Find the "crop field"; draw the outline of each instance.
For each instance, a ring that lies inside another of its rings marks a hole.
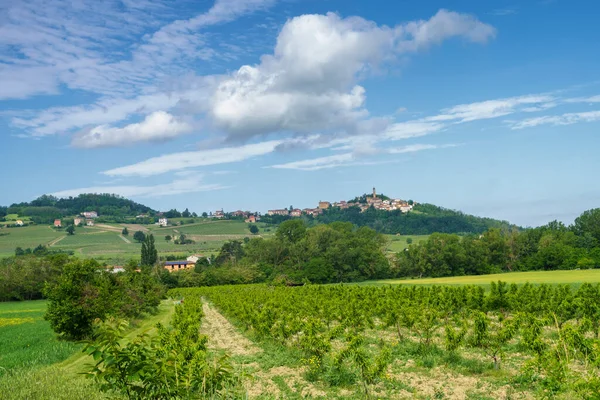
[[[402,236],[394,235],[385,235],[388,240],[388,244],[386,250],[389,252],[396,253],[405,249],[410,245],[407,241],[407,239],[412,239],[412,243],[415,244],[428,239],[429,235],[400,235]]]
[[[205,222],[194,224],[178,226],[173,228],[169,227],[165,228],[156,229],[157,233],[164,230],[172,232],[174,228],[178,232],[188,235],[245,235],[250,235],[247,224],[242,221],[212,221],[208,222]]]
[[[80,346],[71,342],[61,341],[57,339],[48,322],[43,319],[43,315],[46,309],[46,301],[26,301],[22,302],[16,302],[0,303],[0,377],[10,371],[22,370],[34,366],[41,366],[48,365],[62,361],[72,355]]]
[[[293,288],[258,285],[179,289],[170,290],[172,296],[204,298],[205,315],[202,330],[209,338],[209,347],[231,354],[234,363],[252,377],[245,385],[249,398],[306,398],[475,399],[522,399],[545,398],[568,399],[596,399],[600,385],[600,341],[598,337],[600,321],[600,285],[585,284],[576,290],[567,286],[545,285],[524,285],[514,292],[505,284],[494,284],[487,294],[481,286],[452,286],[440,287],[404,286],[311,285]]]
[[[508,283],[523,284],[528,282],[534,284],[570,284],[576,286],[584,282],[595,283],[600,283],[600,269],[592,269],[588,270],[569,270],[515,272],[498,274],[480,275],[460,276],[437,278],[405,279],[396,279],[366,282],[364,284],[425,285],[474,285],[489,286],[490,282],[500,280]]]
[[[136,230],[142,230],[154,234],[159,255],[174,254],[188,255],[195,253],[208,254],[217,253],[223,244],[229,240],[241,240],[245,237],[251,236],[246,223],[239,221],[205,221],[195,224],[161,228],[152,225],[118,224],[97,224],[92,227],[77,227],[74,235],[69,235],[63,230],[56,230],[49,226],[36,225],[19,228],[10,228],[0,229],[0,257],[6,257],[14,255],[16,247],[33,249],[39,245],[45,245],[54,250],[73,251],[77,257],[92,257],[104,262],[115,264],[121,264],[132,258],[139,257],[141,245],[133,240],[133,235]],[[195,244],[178,245],[163,239],[168,235],[175,237],[184,234],[190,239],[194,240]],[[121,233],[123,227],[128,227],[129,235],[122,238]],[[272,234],[261,232],[263,236]]]
[[[29,227],[11,228],[0,229],[0,257],[4,257],[14,255],[15,247],[30,248],[34,248],[40,244],[46,245],[54,240],[66,235],[66,233],[54,230],[48,226],[27,226]]]

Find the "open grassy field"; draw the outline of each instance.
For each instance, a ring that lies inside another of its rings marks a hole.
[[[29,399],[34,400],[74,399],[89,400],[122,398],[103,395],[93,381],[81,375],[86,365],[92,362],[90,358],[80,352],[82,345],[70,342],[58,340],[48,323],[42,318],[46,308],[46,301],[25,301],[19,302],[0,303],[0,399],[5,400]],[[125,339],[128,340],[143,332],[153,335],[158,322],[166,325],[171,318],[174,308],[172,301],[164,301],[159,308],[159,313],[148,317],[133,324]]]
[[[396,279],[364,282],[368,284],[397,284],[420,285],[474,285],[489,286],[490,282],[500,280],[508,283],[523,284],[527,282],[534,284],[570,284],[576,286],[584,282],[595,283],[600,282],[600,269],[593,269],[591,270],[573,270],[516,272],[508,273],[484,275],[447,277],[439,278],[405,279]]]
[[[34,366],[39,367],[63,361],[79,349],[79,345],[71,342],[61,341],[57,339],[48,322],[43,319],[46,308],[46,301],[26,301],[22,302],[16,302],[0,303],[0,377],[11,371],[16,371]]]
[[[405,249],[410,245],[407,243],[407,239],[412,239],[412,243],[415,244],[423,241],[428,239],[429,235],[385,235],[388,240],[388,244],[386,248],[388,252],[396,253]]]
[[[248,229],[248,225],[242,221],[219,221],[198,219],[199,223],[161,228],[154,225],[114,224],[103,224],[99,223],[92,227],[77,227],[74,235],[70,236],[63,230],[57,230],[49,226],[36,225],[19,228],[10,228],[0,229],[0,257],[7,257],[13,255],[16,247],[33,248],[41,244],[56,250],[73,251],[77,257],[91,257],[110,264],[121,264],[132,258],[139,257],[141,245],[133,240],[133,234],[138,230],[154,234],[159,255],[176,254],[187,255],[196,253],[205,254],[212,254],[218,252],[222,245],[229,240],[241,240],[245,237],[252,236]],[[185,245],[177,245],[163,238],[168,235],[176,238],[183,233],[197,243]],[[130,231],[128,236],[122,237],[121,232],[125,226]],[[273,232],[266,233],[262,231],[261,235],[269,235]]]

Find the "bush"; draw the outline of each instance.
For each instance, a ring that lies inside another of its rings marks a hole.
[[[110,315],[131,318],[139,316],[142,312],[155,311],[165,291],[146,270],[135,272],[135,264],[129,265],[125,273],[115,274],[108,272],[94,260],[75,260],[63,266],[63,272],[55,283],[46,285],[45,294],[49,301],[45,317],[55,332],[70,339],[82,339],[88,337],[92,331],[92,324],[95,319],[103,319]]]

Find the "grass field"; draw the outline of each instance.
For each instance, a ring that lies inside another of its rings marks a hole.
[[[3,235],[0,236],[0,257],[4,257],[14,255],[15,248],[19,246],[23,248],[34,248],[40,244],[46,245],[52,241],[66,235],[66,232],[57,231],[47,226],[30,226],[26,227],[1,229],[0,231]]]
[[[400,235],[402,236],[394,235],[385,235],[388,240],[388,244],[386,250],[390,252],[396,253],[405,249],[410,245],[407,243],[407,239],[412,239],[412,243],[415,244],[423,241],[428,239],[429,235]]]
[[[122,398],[103,395],[93,381],[81,375],[86,365],[92,362],[90,358],[80,352],[81,344],[58,340],[48,323],[42,318],[46,308],[46,301],[26,301],[16,302],[0,303],[0,400],[22,399],[51,400],[60,399],[69,400],[78,399],[85,400]],[[155,331],[157,322],[167,326],[174,309],[172,301],[164,301],[159,308],[159,313],[136,322],[126,336],[126,341],[143,332],[151,334]]]
[[[241,240],[247,236],[251,236],[247,224],[242,221],[219,221],[198,219],[199,223],[161,228],[153,225],[117,224],[97,224],[92,227],[77,227],[74,235],[70,236],[63,230],[56,230],[48,226],[42,225],[13,228],[0,229],[0,258],[14,255],[16,247],[28,248],[32,249],[41,244],[49,247],[54,250],[73,251],[77,257],[91,257],[110,264],[120,265],[132,258],[139,258],[141,245],[133,240],[133,235],[137,229],[154,234],[159,255],[178,254],[185,256],[196,253],[205,254],[212,254],[218,252],[222,245],[229,240]],[[185,233],[185,235],[197,243],[185,245],[179,245],[164,240],[166,234],[175,237]],[[122,227],[127,227],[129,231],[129,236],[121,237]],[[273,232],[266,233],[262,231],[261,235],[269,235]]]
[[[576,285],[584,282],[595,283],[600,282],[600,269],[593,269],[591,270],[576,270],[542,271],[516,272],[498,274],[436,278],[408,279],[399,279],[375,281],[365,282],[369,284],[398,284],[421,285],[477,285],[488,286],[490,282],[500,280],[508,283],[523,284],[528,282],[534,284],[569,284]]]
[[[61,341],[57,339],[48,322],[43,319],[46,308],[46,301],[25,301],[19,302],[0,303],[0,377],[11,371],[15,371],[35,366],[45,366],[65,360],[81,347],[71,342]]]

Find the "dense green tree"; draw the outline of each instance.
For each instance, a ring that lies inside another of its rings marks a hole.
[[[150,234],[146,236],[141,248],[141,264],[145,266],[152,266],[157,263],[158,258],[158,254],[157,250],[155,246],[154,235]]]
[[[224,243],[218,255],[215,260],[216,265],[222,265],[226,263],[235,263],[241,259],[244,254],[244,250],[240,241],[235,240]]]
[[[302,239],[306,233],[306,227],[305,223],[301,220],[296,219],[285,221],[280,224],[277,230],[276,235],[279,240],[286,240],[292,243],[294,243]]]
[[[122,235],[125,236],[127,236],[129,233],[128,229],[126,228],[128,227],[124,227],[122,231]]]
[[[205,212],[203,212],[202,215],[203,218],[207,218],[208,216],[209,215]]]
[[[586,233],[593,237],[596,241],[600,243],[600,208],[597,208],[586,211],[576,218],[573,226],[574,231],[580,236],[585,236]]]
[[[257,225],[253,224],[249,224],[249,231],[254,235],[259,233],[259,229]]]
[[[66,232],[70,235],[74,235],[75,233],[75,226],[73,225],[68,225],[66,229]]]
[[[166,241],[171,241],[172,239],[173,238],[169,235],[166,235],[165,238]]]
[[[146,237],[146,235],[141,231],[136,231],[133,236],[133,239],[140,243],[144,241]]]

